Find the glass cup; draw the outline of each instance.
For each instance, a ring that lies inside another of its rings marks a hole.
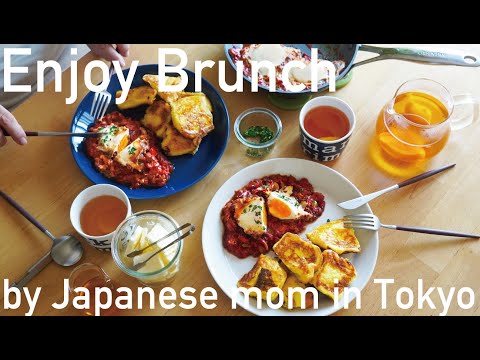
[[[94,316],[95,302],[95,289],[98,288],[105,287],[111,290],[112,294],[112,305],[107,309],[101,309],[100,314],[102,316],[114,315],[118,312],[118,308],[115,305],[115,298],[116,290],[110,278],[100,266],[89,263],[84,263],[84,264],[77,266],[71,273],[69,277],[69,292],[74,296],[84,296],[86,292],[80,291],[75,291],[76,288],[81,287],[88,289],[90,306],[83,310],[84,314],[90,316]],[[100,300],[102,303],[106,303],[105,293],[101,293]]]
[[[416,79],[404,83],[397,90],[392,100],[385,105],[377,119],[375,135],[370,145],[369,153],[372,159],[377,166],[390,175],[401,177],[407,177],[415,175],[425,170],[428,160],[440,153],[447,143],[452,130],[458,130],[468,126],[478,119],[478,102],[473,96],[468,94],[452,96],[444,86],[435,81],[427,79]]]
[[[282,124],[280,119],[277,114],[270,110],[265,108],[252,108],[241,113],[237,118],[234,125],[234,131],[237,138],[243,145],[246,155],[256,158],[264,157],[272,151],[276,143],[282,132]]]
[[[158,265],[158,268],[145,267],[137,271],[132,269],[135,258],[128,258],[126,253],[129,241],[138,225],[146,228],[148,233],[158,223],[165,229],[166,233],[170,233],[179,227],[178,223],[169,215],[160,211],[148,210],[136,213],[124,220],[115,231],[112,242],[111,249],[114,261],[120,269],[128,275],[134,277],[143,284],[152,287],[166,286],[178,272],[180,268],[180,260],[183,247],[183,239],[162,252],[161,264],[152,259],[150,266]],[[170,242],[179,237],[182,233],[178,233],[169,237],[166,241]],[[158,250],[158,249],[152,246],[152,250]],[[142,256],[149,253],[145,253],[137,256]]]

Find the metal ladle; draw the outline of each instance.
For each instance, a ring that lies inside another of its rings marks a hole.
[[[0,196],[2,197],[28,220],[50,238],[53,242],[53,244],[50,253],[52,259],[59,265],[66,267],[76,264],[81,258],[83,254],[83,247],[79,240],[72,235],[67,235],[57,238],[51,233],[20,205],[8,195],[1,190],[0,191]]]

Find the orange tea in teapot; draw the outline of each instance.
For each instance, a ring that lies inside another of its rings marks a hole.
[[[420,125],[428,125],[441,123],[447,119],[449,115],[449,112],[445,105],[439,100],[430,94],[414,91],[398,95],[395,100],[394,109],[396,113],[403,114],[408,118],[407,114],[415,114],[418,118],[408,119],[416,123],[420,118],[421,120]]]
[[[446,89],[438,83],[422,79],[406,83],[399,88],[395,96],[382,110],[377,119],[375,136],[370,147],[370,155],[378,166],[391,175],[403,177],[410,176],[423,170],[427,160],[439,153],[446,146],[451,130],[449,120],[450,115],[453,109],[453,100]],[[423,83],[413,87],[410,83]]]
[[[435,125],[442,123],[448,118],[449,112],[443,103],[431,95],[425,93],[415,92],[408,92],[397,96],[393,108],[395,113],[389,113],[387,108],[379,116],[377,120],[376,130],[377,136],[381,149],[394,159],[400,161],[408,162],[425,160],[432,157],[441,151],[446,144],[450,131],[449,127],[447,128],[435,130]]]

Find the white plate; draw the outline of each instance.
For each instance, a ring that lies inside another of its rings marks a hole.
[[[251,180],[272,174],[293,175],[298,179],[306,177],[313,186],[315,190],[324,194],[326,203],[325,210],[321,217],[307,227],[305,233],[324,223],[329,219],[334,220],[342,217],[347,214],[373,213],[367,204],[353,211],[347,211],[340,208],[336,204],[362,195],[358,189],[344,176],[332,169],[316,162],[298,159],[278,158],[257,163],[240,171],[230,178],[217,192],[211,201],[206,213],[203,224],[202,241],[204,256],[208,267],[213,277],[222,290],[231,298],[238,280],[253,267],[257,259],[252,257],[244,259],[239,259],[224,249],[222,244],[223,226],[221,219],[221,211],[223,207],[231,198],[235,191],[243,187]],[[363,289],[372,275],[376,262],[378,250],[378,233],[362,230],[355,230],[363,251],[357,254],[341,255],[350,259],[357,271],[357,277],[350,286]],[[290,311],[283,308],[277,309],[272,309],[262,300],[262,309],[257,309],[255,299],[250,298],[248,307],[243,302],[243,296],[237,297],[234,301],[240,306],[257,315],[328,315],[338,310],[330,299],[319,293],[319,304],[318,309],[310,309]],[[352,291],[349,296],[339,302],[341,307],[354,299],[355,295]]]

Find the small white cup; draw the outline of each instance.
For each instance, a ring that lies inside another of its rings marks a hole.
[[[70,219],[74,228],[80,235],[84,237],[91,246],[103,251],[110,251],[112,238],[115,230],[108,234],[101,236],[92,236],[87,234],[82,231],[80,220],[80,215],[83,208],[90,200],[100,196],[113,196],[124,202],[127,207],[127,213],[125,218],[129,217],[132,213],[131,204],[126,194],[118,187],[108,184],[98,184],[89,187],[80,192],[72,203],[70,211]]]

